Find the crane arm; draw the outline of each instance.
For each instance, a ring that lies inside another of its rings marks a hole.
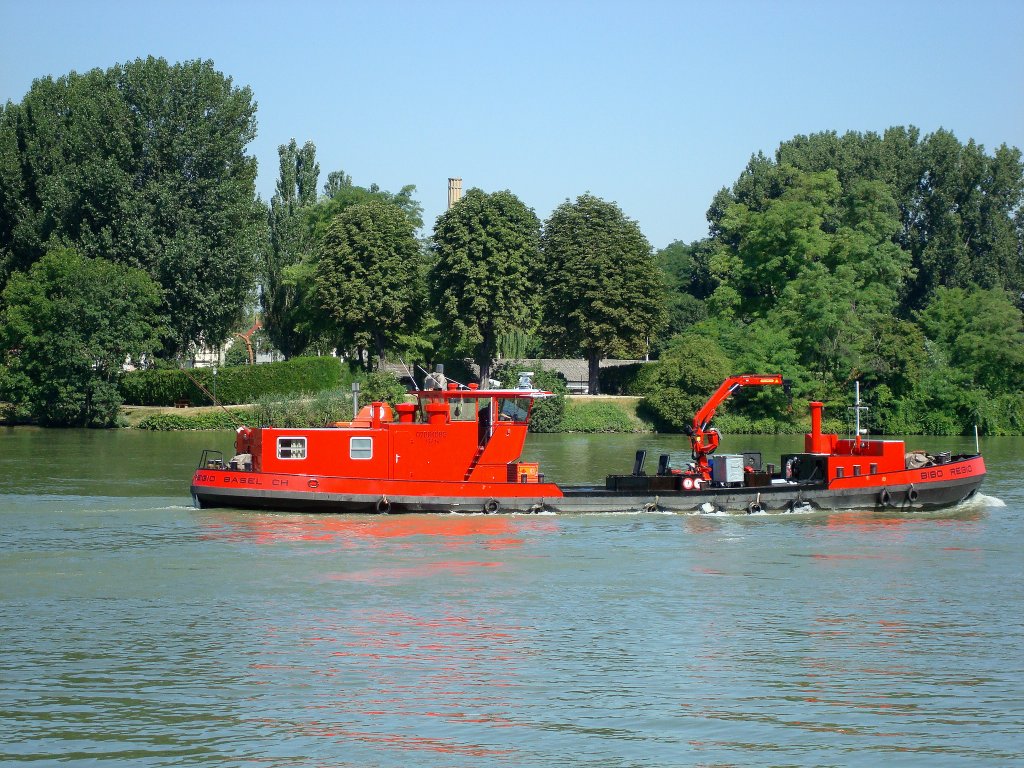
[[[781,385],[788,391],[790,383],[777,374],[760,375],[754,374],[729,376],[717,389],[693,417],[692,425],[687,431],[690,437],[697,470],[707,482],[711,480],[711,469],[707,457],[717,449],[719,442],[719,433],[709,425],[720,405],[739,387]]]

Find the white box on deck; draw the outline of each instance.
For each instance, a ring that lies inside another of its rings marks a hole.
[[[744,467],[742,455],[713,455],[712,476],[712,481],[716,483],[743,483],[744,479]]]

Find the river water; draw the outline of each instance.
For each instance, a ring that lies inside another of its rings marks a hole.
[[[232,435],[20,430],[0,430],[0,764],[162,766],[733,766],[1024,766],[1024,486],[1020,471],[1021,439],[982,440],[990,473],[979,497],[960,508],[930,514],[872,513],[700,517],[651,514],[402,517],[309,516],[193,509],[187,492],[202,447],[229,448]],[[656,453],[682,450],[682,438],[622,436],[530,436],[527,459],[539,460],[550,479],[583,482],[630,469],[637,446]],[[723,450],[759,449],[769,458],[799,447],[800,438],[724,438]],[[952,442],[927,438],[910,447],[942,449]]]

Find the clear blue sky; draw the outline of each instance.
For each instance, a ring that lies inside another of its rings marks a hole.
[[[207,2],[0,0],[0,100],[20,101],[36,77],[80,72],[154,54],[174,61],[208,58],[237,84],[250,86],[258,103],[259,136],[249,149],[259,162],[258,192],[269,201],[277,175],[277,146],[292,138],[317,144],[322,184],[330,170],[345,169],[363,187],[375,182],[388,191],[415,183],[428,231],[447,203],[447,177],[462,176],[465,188],[510,189],[544,219],[559,202],[586,192],[617,202],[657,247],[706,235],[705,212],[715,191],[734,182],[753,152],[773,153],[781,140],[823,130],[882,131],[889,126],[914,124],[927,133],[941,127],[993,149],[1003,143],[1024,148],[1024,3],[1013,0],[962,2],[662,2],[498,1]]]

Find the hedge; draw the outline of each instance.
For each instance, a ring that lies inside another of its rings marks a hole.
[[[250,403],[265,395],[285,395],[319,391],[339,387],[342,375],[342,363],[334,357],[310,357],[253,366],[235,366],[219,368],[216,380],[216,395],[219,402],[225,404]],[[210,398],[195,385],[183,370],[147,370],[128,373],[121,379],[120,392],[125,404],[145,406],[172,406],[181,401],[186,401],[193,405],[211,405]],[[213,368],[194,368],[186,372],[213,393]]]
[[[598,401],[589,401],[587,402],[571,402],[565,412],[561,425],[561,431],[568,432],[597,433],[627,433],[645,431],[644,425],[629,415],[619,403]]]
[[[161,431],[214,430],[235,429],[242,420],[233,418],[222,411],[187,416],[176,414],[156,414],[146,417],[135,427],[142,430]]]

